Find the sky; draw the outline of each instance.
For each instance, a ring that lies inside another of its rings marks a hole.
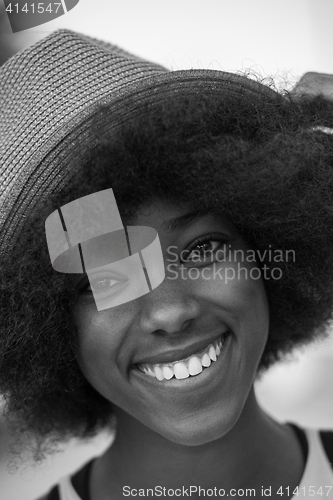
[[[108,41],[140,56],[159,63],[170,69],[206,68],[230,71],[250,69],[266,76],[273,76],[284,85],[286,76],[291,85],[306,71],[333,73],[331,49],[333,45],[333,31],[330,26],[333,16],[333,2],[329,0],[281,0],[277,1],[255,0],[175,0],[80,0],[78,5],[66,14],[53,21],[17,34],[8,33],[8,37],[24,46],[29,45],[59,28],[65,28]]]

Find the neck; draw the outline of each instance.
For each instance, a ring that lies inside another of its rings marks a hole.
[[[300,448],[290,428],[279,424],[273,420],[259,407],[252,389],[240,417],[231,430],[218,439],[199,446],[186,446],[175,443],[153,431],[117,407],[115,411],[118,420],[117,435],[114,443],[99,460],[100,479],[108,477],[110,483],[118,485],[119,489],[126,485],[136,488],[152,488],[157,485],[162,485],[168,488],[180,488],[184,486],[199,485],[203,488],[222,487],[227,490],[233,488],[259,488],[263,485],[271,485],[279,474],[285,476],[286,470],[294,460],[298,465],[298,470],[292,474],[300,476],[304,468],[300,464]]]

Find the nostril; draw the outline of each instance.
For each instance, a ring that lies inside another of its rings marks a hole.
[[[170,334],[170,335],[182,333],[190,327],[192,327],[193,321],[197,319],[201,312],[200,306],[188,301],[185,301],[180,298],[175,301],[165,300],[161,301],[152,298],[148,298],[142,310],[140,321],[140,325],[142,330],[148,333],[161,334]]]

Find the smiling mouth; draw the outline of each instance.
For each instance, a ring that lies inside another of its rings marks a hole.
[[[212,363],[217,361],[229,332],[225,332],[216,340],[205,348],[183,360],[169,363],[157,363],[159,364],[142,363],[135,365],[134,368],[139,370],[148,376],[153,377],[160,381],[175,378],[179,380],[199,375],[204,370],[210,367]]]

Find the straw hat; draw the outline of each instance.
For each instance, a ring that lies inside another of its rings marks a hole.
[[[10,255],[10,250],[18,237],[27,217],[34,214],[52,194],[60,191],[75,176],[80,175],[80,160],[67,162],[69,151],[76,147],[81,155],[97,146],[98,140],[91,127],[94,114],[102,103],[108,106],[110,111],[107,127],[112,132],[130,117],[139,113],[143,106],[155,103],[163,98],[183,92],[199,94],[203,92],[221,100],[227,94],[253,96],[254,102],[260,95],[269,100],[282,99],[281,95],[269,88],[245,77],[220,71],[195,69],[191,70],[173,71],[130,54],[113,45],[67,30],[63,29],[54,32],[34,45],[15,55],[0,68],[0,257],[2,261]]]

